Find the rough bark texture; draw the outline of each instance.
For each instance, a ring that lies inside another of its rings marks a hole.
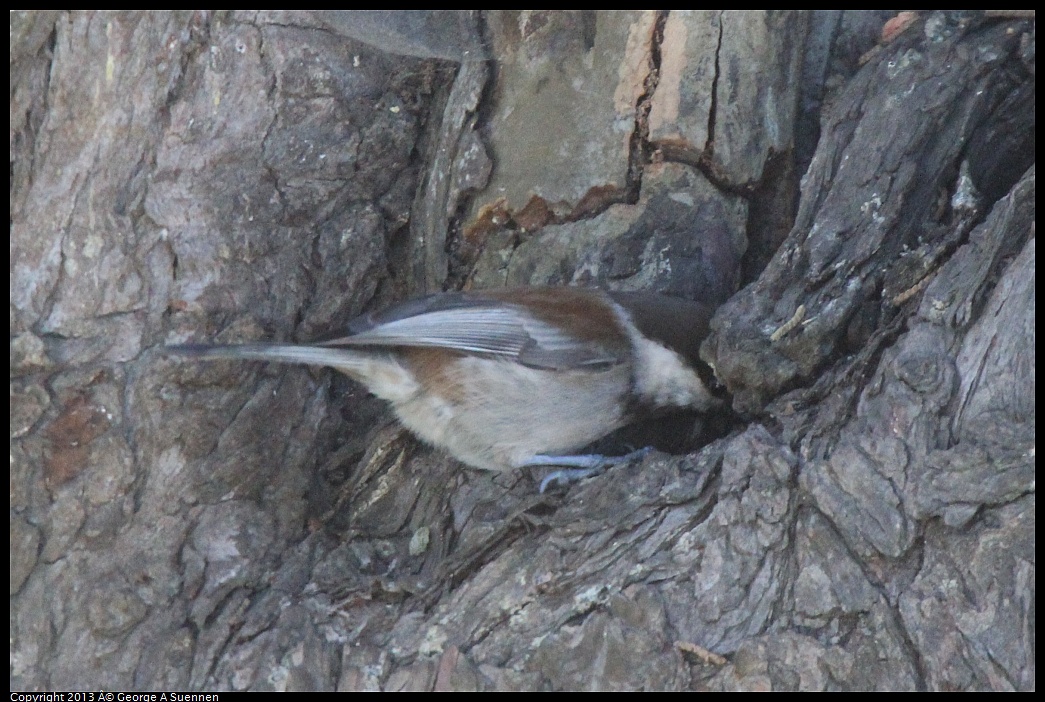
[[[1033,689],[1035,633],[1034,444],[1034,18],[976,14],[492,11],[477,15],[301,13],[11,13],[11,688],[48,690],[691,689]],[[680,455],[653,454],[555,495],[538,495],[531,475],[470,472],[405,435],[362,388],[327,371],[246,363],[174,363],[156,347],[185,340],[310,339],[357,314],[426,290],[530,283],[653,290],[722,302],[703,352],[733,396],[739,420],[722,437]]]

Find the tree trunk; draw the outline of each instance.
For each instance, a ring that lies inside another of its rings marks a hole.
[[[1034,689],[1034,19],[1018,12],[922,13],[649,11],[300,12],[27,12],[11,14],[11,690],[716,689]],[[317,338],[362,313],[425,291],[565,283],[657,292],[721,303],[702,353],[732,397],[734,417],[653,426],[673,447],[551,495],[538,495],[530,473],[477,474],[411,439],[364,389],[332,371],[258,364],[172,362],[159,347],[185,341]]]

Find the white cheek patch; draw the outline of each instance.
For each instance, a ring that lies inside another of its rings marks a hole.
[[[718,402],[691,366],[681,355],[661,344],[646,337],[639,331],[626,310],[615,304],[616,311],[632,342],[634,357],[633,366],[634,390],[643,399],[659,406],[693,407],[700,410],[707,410],[716,406]]]
[[[634,375],[638,394],[653,401],[658,406],[696,407],[698,409],[710,409],[715,403],[714,398],[697,374],[679,354],[658,343],[645,339],[634,341],[636,355]]]

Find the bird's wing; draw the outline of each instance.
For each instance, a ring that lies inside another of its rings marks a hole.
[[[489,296],[472,293],[448,293],[410,301],[376,314],[362,317],[350,324],[350,334],[319,342],[315,345],[330,347],[387,346],[440,348],[507,358],[531,367],[555,369],[608,366],[622,361],[621,349],[597,340],[579,338],[559,325],[552,324],[535,316],[523,306]]]

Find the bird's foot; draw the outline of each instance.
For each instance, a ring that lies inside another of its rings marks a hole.
[[[621,456],[605,456],[597,454],[588,454],[565,456],[559,456],[537,455],[527,460],[524,466],[559,466],[563,468],[545,476],[539,485],[539,492],[543,494],[552,483],[569,484],[597,474],[611,467],[623,463],[642,458],[652,452],[652,447],[646,447]]]

